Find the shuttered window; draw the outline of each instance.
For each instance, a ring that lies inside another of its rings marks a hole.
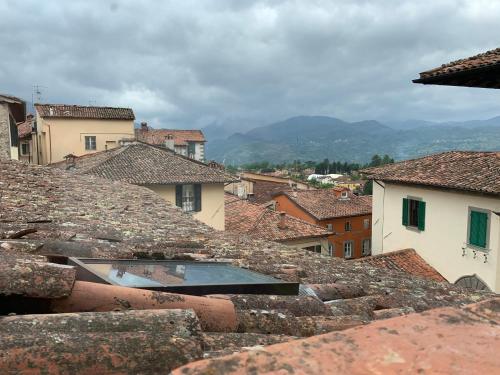
[[[201,184],[190,184],[188,185],[176,185],[176,205],[181,208],[186,212],[200,212],[202,207],[201,204]]]
[[[487,244],[488,226],[488,213],[474,210],[471,210],[469,220],[469,244],[483,248],[486,248]]]
[[[403,198],[402,207],[402,225],[409,227],[413,227],[417,228],[421,231],[425,230],[426,204],[426,202],[420,200],[405,198]]]

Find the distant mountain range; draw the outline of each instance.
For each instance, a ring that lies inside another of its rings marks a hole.
[[[461,122],[434,122],[419,120],[411,120],[400,122],[389,122],[385,124],[372,120],[356,122],[349,122],[336,118],[324,116],[299,116],[250,130],[244,133],[231,134],[227,127],[208,126],[203,130],[208,141],[206,147],[207,158],[235,165],[258,161],[283,162],[297,160],[308,161],[306,160],[320,161],[326,158],[332,160],[365,163],[375,154],[388,154],[398,160],[449,150],[500,150],[500,116],[487,120],[477,120]]]

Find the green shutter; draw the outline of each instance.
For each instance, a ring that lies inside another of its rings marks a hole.
[[[488,214],[484,212],[474,211],[470,211],[469,236],[469,244],[485,248],[486,247],[488,219]]]
[[[407,198],[403,198],[402,213],[402,225],[407,226],[408,226],[409,222],[409,201]]]
[[[176,185],[176,206],[181,207],[182,207],[182,185]]]
[[[195,197],[194,204],[194,211],[196,212],[200,212],[201,210],[201,184],[195,184],[194,187],[194,199]]]
[[[418,203],[418,228],[420,231],[424,231],[425,229],[425,224],[426,206],[426,202],[420,201]]]

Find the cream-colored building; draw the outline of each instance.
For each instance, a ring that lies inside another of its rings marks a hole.
[[[129,144],[113,149],[79,157],[69,157],[65,161],[53,164],[50,166],[71,170],[81,174],[91,174],[96,176],[143,186],[155,192],[169,202],[181,208],[184,212],[192,214],[195,218],[216,229],[225,230],[224,184],[232,182],[237,179],[219,169],[209,167],[205,164],[177,154],[170,150],[140,142],[130,142]]]
[[[6,159],[19,160],[19,139],[16,122],[21,122],[25,120],[26,105],[24,101],[18,98],[8,95],[0,94],[0,158]]]
[[[445,277],[449,282],[480,289],[485,287],[500,293],[500,152],[448,152],[371,169],[364,171],[373,179],[372,250],[374,255],[407,248],[414,248],[421,257]]]
[[[72,154],[78,156],[111,149],[119,146],[121,140],[134,138],[134,112],[128,108],[121,108],[86,106],[47,104],[35,104],[36,115],[36,135],[33,140],[33,162],[44,165],[62,161],[66,155]]]

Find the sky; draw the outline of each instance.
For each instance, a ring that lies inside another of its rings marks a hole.
[[[40,101],[51,103],[132,107],[138,122],[145,121],[154,127],[197,128],[218,123],[237,131],[300,115],[327,115],[350,121],[374,119],[381,121],[415,119],[438,121],[484,119],[500,115],[500,90],[416,85],[410,82],[421,72],[451,61],[500,47],[497,37],[500,33],[500,0],[351,0],[178,0],[174,1],[60,0],[0,0],[0,91],[31,101],[34,84],[40,87]]]

